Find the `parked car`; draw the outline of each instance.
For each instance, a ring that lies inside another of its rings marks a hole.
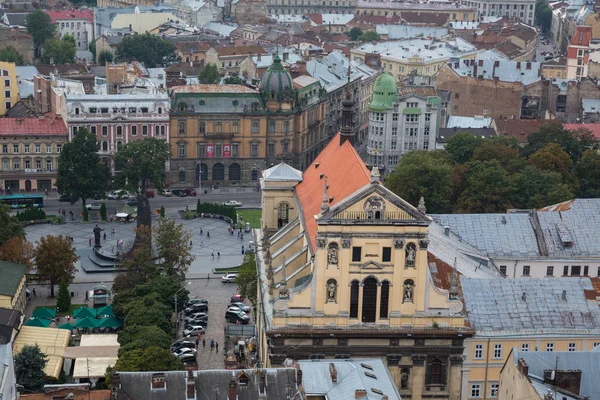
[[[238,274],[236,273],[230,273],[223,275],[222,278],[221,277],[222,283],[234,283],[236,278]]]
[[[111,192],[110,192],[107,197],[111,200],[118,200],[126,198],[129,198],[129,194],[127,191],[123,190],[115,190]]]
[[[86,206],[87,210],[100,210],[102,206],[103,203],[87,203]]]
[[[235,307],[239,308],[240,309],[246,313],[251,311],[251,308],[243,303],[241,302],[233,302],[235,303],[230,303],[228,307],[230,308]]]
[[[200,325],[193,325],[195,326],[191,326],[186,329],[184,329],[183,334],[185,336],[194,336],[199,334],[201,335],[205,334],[205,327],[204,327]]]
[[[155,193],[154,190],[146,190],[145,195],[148,198],[153,198],[155,197]]]
[[[184,364],[193,364],[197,363],[197,360],[195,355],[191,354],[184,354],[183,356],[179,358]]]
[[[192,329],[195,327],[199,326],[205,329],[207,328],[208,322],[206,321],[196,321],[198,322],[194,322],[184,323],[183,329],[186,330]]]
[[[197,192],[193,189],[191,188],[187,188],[183,190],[185,192],[187,196],[197,196]]]
[[[132,207],[136,207],[138,206],[138,202],[137,199],[129,199],[124,203]]]
[[[172,195],[172,193],[170,189],[166,189],[162,191],[161,194],[166,197],[171,197]]]
[[[198,322],[203,321],[207,322],[208,320],[208,315],[207,315],[204,313],[195,313],[197,314],[192,314],[186,317],[185,322],[186,324],[192,322]]]
[[[193,354],[193,355],[197,354],[197,350],[194,348],[181,348],[171,353],[174,355],[178,357],[181,357],[182,355],[189,354]]]
[[[208,305],[208,301],[209,300],[193,298],[195,299],[190,299],[185,303],[186,307],[189,307],[194,304],[204,304]]]
[[[226,321],[235,323],[239,322],[242,324],[247,324],[250,320],[250,319],[244,312],[237,308],[233,307],[232,307],[227,310],[225,317]]]
[[[242,206],[242,203],[236,200],[230,200],[224,203],[223,204],[227,206],[239,207]]]
[[[195,343],[191,341],[183,340],[181,340],[171,345],[171,351],[173,352],[178,350],[182,348],[186,348],[195,349]]]
[[[235,294],[231,296],[230,303],[241,302],[245,301],[244,300],[244,297],[240,294]]]
[[[184,310],[184,314],[187,316],[200,312],[208,312],[208,306],[209,305],[200,303],[201,304],[194,304]]]
[[[171,191],[174,196],[182,197],[186,197],[187,195],[184,190],[180,189],[174,189]]]

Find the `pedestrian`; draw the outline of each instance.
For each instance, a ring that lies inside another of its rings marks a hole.
[[[105,231],[103,237],[104,241],[106,241],[107,236]]]
[[[196,338],[195,343],[196,349],[198,349],[199,344],[199,340],[197,339]]]
[[[239,240],[240,234],[240,232],[237,233],[237,237]]]
[[[220,252],[217,252],[217,258],[220,259]]]
[[[206,342],[206,341],[203,337],[202,342],[203,348],[205,348]]]
[[[68,323],[70,322],[71,316],[69,315],[68,314],[66,318]]]
[[[203,235],[203,229],[200,229],[200,235]]]
[[[207,233],[207,238],[210,238],[210,234],[208,230]]]
[[[241,254],[244,254],[245,250],[244,252],[244,245],[242,245],[241,252]]]
[[[92,240],[91,236],[89,239],[89,246],[91,246]]]
[[[36,290],[37,289],[33,288],[33,297],[37,298],[37,295]]]
[[[243,236],[244,238],[243,232],[240,236],[240,238],[243,242]]]
[[[218,353],[218,351],[219,347],[218,342],[216,342],[216,353]]]
[[[211,252],[211,256],[214,261],[214,252]]]
[[[115,234],[115,228],[112,228],[111,232],[111,236],[112,238]]]
[[[113,253],[114,255],[115,247],[113,244],[111,247],[112,255]]]
[[[214,348],[215,344],[214,340],[211,339],[210,344],[211,352]]]
[[[86,289],[85,294],[85,300],[86,302],[89,301],[89,293]]]

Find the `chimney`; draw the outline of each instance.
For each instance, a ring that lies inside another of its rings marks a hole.
[[[228,391],[228,400],[236,400],[237,396],[236,386],[236,382],[235,378],[232,378],[229,384]]]
[[[265,391],[266,379],[264,371],[260,371],[259,374],[259,394],[265,394]]]
[[[297,71],[299,75],[306,75],[306,62],[303,60],[301,60],[296,63],[296,65]]]
[[[367,391],[364,389],[356,389],[355,394],[354,400],[355,399],[362,399],[367,397]]]
[[[285,63],[288,60],[289,56],[289,52],[283,52],[282,55],[283,57],[282,59]]]
[[[449,236],[450,232],[450,227],[448,226],[444,226],[444,234],[447,236]]]
[[[188,371],[187,386],[187,398],[196,398],[195,383],[194,377],[192,371]]]
[[[561,389],[572,393],[579,396],[581,383],[581,378],[582,370],[544,370],[544,383],[553,385]]]
[[[528,377],[528,365],[524,359],[523,358],[519,358],[517,364],[517,368],[518,370],[523,376]]]
[[[562,293],[562,301],[567,301],[567,294],[566,290],[563,290]]]
[[[331,376],[332,383],[337,383],[337,371],[334,364],[330,362],[329,366],[330,378]]]

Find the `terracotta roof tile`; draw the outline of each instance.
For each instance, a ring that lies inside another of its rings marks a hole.
[[[334,199],[328,204],[332,206],[370,182],[370,172],[350,142],[346,141],[341,146],[339,132],[319,154],[312,163],[304,172],[304,180],[296,188],[298,198],[302,207],[307,233],[314,250],[316,246],[317,223],[314,216],[319,214],[323,196],[323,181],[320,177],[323,173],[327,178],[328,187],[327,196]]]
[[[527,142],[527,136],[532,133],[538,131],[541,126],[547,124],[556,123],[549,120],[521,119],[510,119],[506,120],[500,119],[496,119],[497,131],[499,135],[511,136],[517,138],[521,142]]]
[[[67,135],[68,131],[62,118],[54,117],[35,117],[33,118],[3,118],[0,127],[0,135],[10,136],[19,135],[45,135],[49,136],[54,135]]]
[[[62,10],[58,11],[45,11],[50,17],[52,23],[56,23],[61,20],[78,19],[84,19],[88,22],[93,23],[93,14],[91,10]]]
[[[593,134],[596,139],[600,139],[600,123],[593,123],[589,124],[564,124],[564,128],[567,130],[575,132],[575,131],[582,130],[588,130]]]
[[[218,47],[214,48],[220,56],[244,55],[253,54],[251,55],[262,54],[266,54],[265,50],[260,46],[256,45],[251,45],[247,46],[238,46]]]

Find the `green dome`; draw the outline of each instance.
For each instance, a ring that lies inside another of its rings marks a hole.
[[[384,73],[377,78],[373,88],[372,100],[369,109],[372,111],[377,111],[382,112],[392,107],[397,101],[397,89],[395,79],[391,75]]]
[[[267,99],[282,100],[293,100],[288,98],[293,94],[293,85],[291,76],[283,66],[280,57],[276,54],[273,58],[273,63],[267,70],[261,79],[259,85],[259,89],[263,98]]]

